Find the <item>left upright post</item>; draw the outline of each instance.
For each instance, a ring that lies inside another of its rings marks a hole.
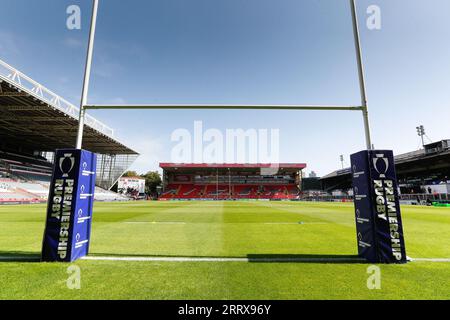
[[[78,131],[76,145],[76,149],[82,149],[84,126],[86,110],[85,106],[87,105],[88,96],[90,79],[92,62],[93,53],[95,38],[97,16],[98,10],[98,6],[99,0],[93,0],[92,16],[91,20],[89,36],[89,41],[87,51],[85,69],[81,100],[80,104],[79,121]]]
[[[42,261],[49,262],[72,262],[88,254],[89,248],[95,187],[97,158],[95,154],[82,149],[84,127],[90,80],[98,8],[99,0],[93,0],[92,14],[86,60],[82,93],[80,104],[79,121],[76,145],[76,149],[56,150],[54,166],[48,202],[46,225],[42,248]]]

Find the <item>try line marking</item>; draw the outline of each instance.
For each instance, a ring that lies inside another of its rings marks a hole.
[[[450,262],[450,258],[412,258],[412,262],[416,261],[421,262]]]
[[[257,258],[259,257],[252,258],[240,257],[242,258],[224,257],[122,257],[100,256],[88,256],[81,259],[84,260],[111,261],[124,261],[147,262],[331,262],[329,263],[338,262],[347,262],[351,263],[358,262],[364,262],[365,260],[357,257],[353,258],[314,258],[275,258]]]
[[[285,257],[275,257],[271,258],[257,257],[252,258],[246,257],[161,257],[127,256],[120,257],[116,256],[88,256],[80,259],[82,260],[95,261],[118,261],[141,262],[242,262],[246,263],[255,262],[267,262],[265,263],[276,262],[283,263],[290,262],[319,263],[367,263],[364,259],[356,257],[353,258],[349,257],[331,257],[327,258],[315,257],[303,257],[293,258]],[[0,256],[0,262],[40,262],[40,256]],[[450,258],[412,258],[410,262],[425,262],[446,263],[450,263]]]
[[[333,258],[322,258],[318,257],[304,258],[285,258],[281,257],[277,258],[257,258],[259,257],[252,258],[240,257],[242,258],[212,257],[130,257],[95,256],[89,256],[82,258],[82,260],[103,261],[123,261],[146,262],[307,262],[312,263],[316,262],[325,263],[346,263],[365,262],[364,258],[341,258],[337,257]],[[414,258],[409,262],[439,262],[450,263],[450,258],[420,258],[414,259]]]
[[[175,222],[167,221],[168,222],[162,221],[127,221],[129,222],[124,222],[122,223],[129,224],[179,224],[183,225],[187,223],[185,222],[179,222],[173,221]]]

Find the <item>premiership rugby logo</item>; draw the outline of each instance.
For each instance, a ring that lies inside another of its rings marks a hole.
[[[64,157],[60,158],[59,163],[59,168],[62,173],[62,177],[64,178],[68,178],[70,173],[73,169],[75,164],[75,159],[73,156],[73,154],[64,154]]]
[[[386,174],[389,168],[389,162],[387,158],[386,158],[384,154],[377,154],[375,158],[373,158],[373,164],[375,169],[379,175],[380,178],[386,178]]]

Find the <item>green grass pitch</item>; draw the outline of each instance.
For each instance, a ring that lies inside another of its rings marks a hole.
[[[32,258],[39,255],[44,228],[45,206],[0,206],[0,278],[0,299],[450,299],[450,262],[415,261],[404,265],[379,265],[381,272],[381,289],[369,290],[367,284],[369,264],[349,263],[197,261],[180,262],[166,261],[103,261],[83,260],[73,263],[81,270],[81,290],[69,290],[66,284],[69,264],[29,262],[18,261],[23,256]],[[344,257],[353,256],[357,253],[353,205],[328,203],[262,202],[134,202],[130,203],[95,203],[90,256],[131,257],[135,256],[192,257]],[[413,258],[450,258],[450,209],[444,208],[402,206],[407,254]]]

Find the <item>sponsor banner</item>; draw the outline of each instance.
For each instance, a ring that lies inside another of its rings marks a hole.
[[[80,150],[64,149],[66,150],[56,150],[55,161],[48,202],[46,227],[44,235],[42,254],[42,261],[52,262],[55,261],[72,262],[88,254],[91,228],[95,186],[96,170],[96,155],[88,151]]]
[[[123,194],[127,194],[135,192],[138,194],[144,194],[145,192],[145,179],[141,178],[133,177],[123,177],[119,179],[118,184],[118,189],[119,193]]]
[[[358,250],[360,256],[373,263],[406,263],[406,258],[397,182],[394,159],[392,151],[386,150],[372,150],[356,153],[351,156],[353,188],[354,192],[355,216],[356,221]]]

